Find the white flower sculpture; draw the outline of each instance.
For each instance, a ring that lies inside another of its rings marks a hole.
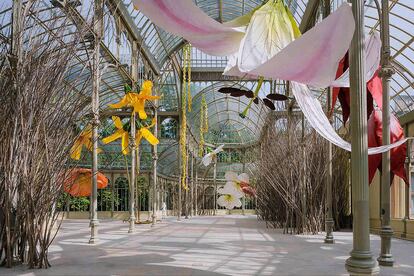
[[[228,171],[225,175],[225,179],[227,180],[226,184],[222,187],[218,189],[218,193],[222,195],[217,199],[217,203],[221,206],[229,210],[233,209],[235,207],[240,207],[241,203],[240,198],[242,198],[245,193],[251,195],[255,195],[253,188],[249,186],[249,178],[248,174],[244,173],[237,175],[236,173]]]
[[[220,146],[216,148],[216,149],[211,152],[207,154],[203,157],[202,162],[206,167],[210,165],[214,158],[216,158],[216,157],[218,153],[223,151],[223,149],[224,145],[220,145]]]
[[[230,194],[223,194],[218,198],[217,202],[219,205],[224,207],[229,210],[234,209],[234,207],[241,207],[241,203],[242,204],[240,199]]]

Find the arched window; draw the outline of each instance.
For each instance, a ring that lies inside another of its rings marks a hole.
[[[130,40],[128,39],[128,35],[126,31],[122,31],[120,37],[120,45],[119,50],[120,48],[119,59],[121,64],[127,66],[127,68],[126,68],[128,72],[131,72],[132,58],[132,46]]]
[[[117,32],[117,28],[114,16],[110,13],[109,9],[105,6],[104,17],[104,30],[103,41],[104,43],[115,57],[117,54],[117,36],[118,36]]]
[[[129,193],[128,195],[129,190],[129,186],[128,179],[125,177],[121,176],[116,179],[115,182],[114,188],[115,194],[118,198],[118,202],[116,203],[114,207],[114,211],[128,211],[129,209]]]
[[[177,137],[177,120],[176,120],[173,118],[167,118],[163,120],[161,124],[161,138],[176,139]]]

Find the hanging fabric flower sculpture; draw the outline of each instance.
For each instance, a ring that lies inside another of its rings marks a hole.
[[[133,112],[138,113],[140,119],[147,119],[147,115],[145,111],[145,104],[146,100],[155,100],[161,98],[158,96],[153,96],[152,91],[153,83],[147,79],[143,84],[140,93],[130,92],[125,95],[121,101],[115,104],[110,104],[110,108],[116,109],[126,107],[133,107]]]
[[[129,152],[129,141],[130,131],[131,127],[130,122],[123,124],[120,118],[116,116],[112,116],[112,118],[114,125],[117,130],[111,135],[103,139],[102,142],[106,144],[110,143],[118,139],[121,139],[121,150],[124,155],[127,155]],[[136,121],[136,128],[137,130],[135,138],[136,144],[137,146],[141,141],[143,137],[152,145],[157,145],[160,141],[148,130],[155,125],[155,119],[153,119],[150,124],[147,124],[147,120]]]
[[[206,154],[202,159],[202,162],[206,167],[210,165],[212,161],[216,158],[218,153],[223,151],[223,149],[224,145],[221,145],[215,149],[211,152]]]
[[[340,60],[348,50],[355,30],[355,22],[350,4],[344,3],[326,18],[299,37],[297,26],[292,16],[281,0],[270,0],[265,5],[254,12],[246,29],[238,24],[232,25],[221,24],[209,17],[190,0],[175,1],[163,0],[133,0],[144,14],[154,23],[170,32],[183,37],[199,49],[207,53],[215,55],[223,54],[229,56],[229,61],[225,73],[232,76],[254,78],[260,81],[264,79],[280,79],[290,81],[293,96],[310,124],[320,135],[335,145],[351,152],[351,144],[339,136],[328,119],[320,103],[308,86],[319,88],[324,88],[335,85],[337,67]],[[384,152],[405,143],[406,138],[392,144],[368,149],[369,155]],[[366,79],[370,81],[379,65],[366,67]],[[370,63],[370,56],[377,57],[379,47],[371,47],[374,52],[366,54],[366,66]],[[240,116],[245,116],[247,112],[243,112]],[[242,20],[245,25],[247,20]]]
[[[246,194],[251,196],[255,196],[255,192],[253,188],[249,184],[249,178],[248,174],[244,173],[238,175],[235,173],[230,171],[225,173],[226,184],[222,187],[218,189],[218,193],[221,194],[217,201],[218,204],[223,207],[230,210],[236,207],[240,207],[241,203],[240,199]]]
[[[90,196],[92,191],[92,173],[90,169],[82,168],[78,168],[70,171],[66,177],[64,183],[64,191],[69,194],[76,197],[85,196]],[[98,186],[97,184],[98,189],[102,189],[108,186],[108,180],[104,174],[98,172],[97,176],[98,180]]]

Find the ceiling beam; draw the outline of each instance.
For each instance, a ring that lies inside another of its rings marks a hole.
[[[299,26],[301,33],[304,33],[310,29],[314,26],[316,21],[316,17],[318,10],[320,0],[309,0],[308,4],[307,5],[303,16]]]

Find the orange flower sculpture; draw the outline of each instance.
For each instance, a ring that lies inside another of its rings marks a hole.
[[[126,107],[132,107],[134,113],[138,113],[140,119],[146,119],[147,115],[145,111],[145,104],[146,100],[155,100],[161,98],[158,96],[153,96],[152,91],[153,83],[147,79],[143,84],[140,93],[130,92],[125,95],[121,101],[115,104],[111,104],[109,107],[114,109]]]
[[[92,192],[92,173],[91,169],[82,168],[78,168],[70,171],[64,182],[64,191],[75,197],[86,196],[90,196]],[[102,189],[108,186],[108,180],[104,174],[98,172],[98,189]]]

